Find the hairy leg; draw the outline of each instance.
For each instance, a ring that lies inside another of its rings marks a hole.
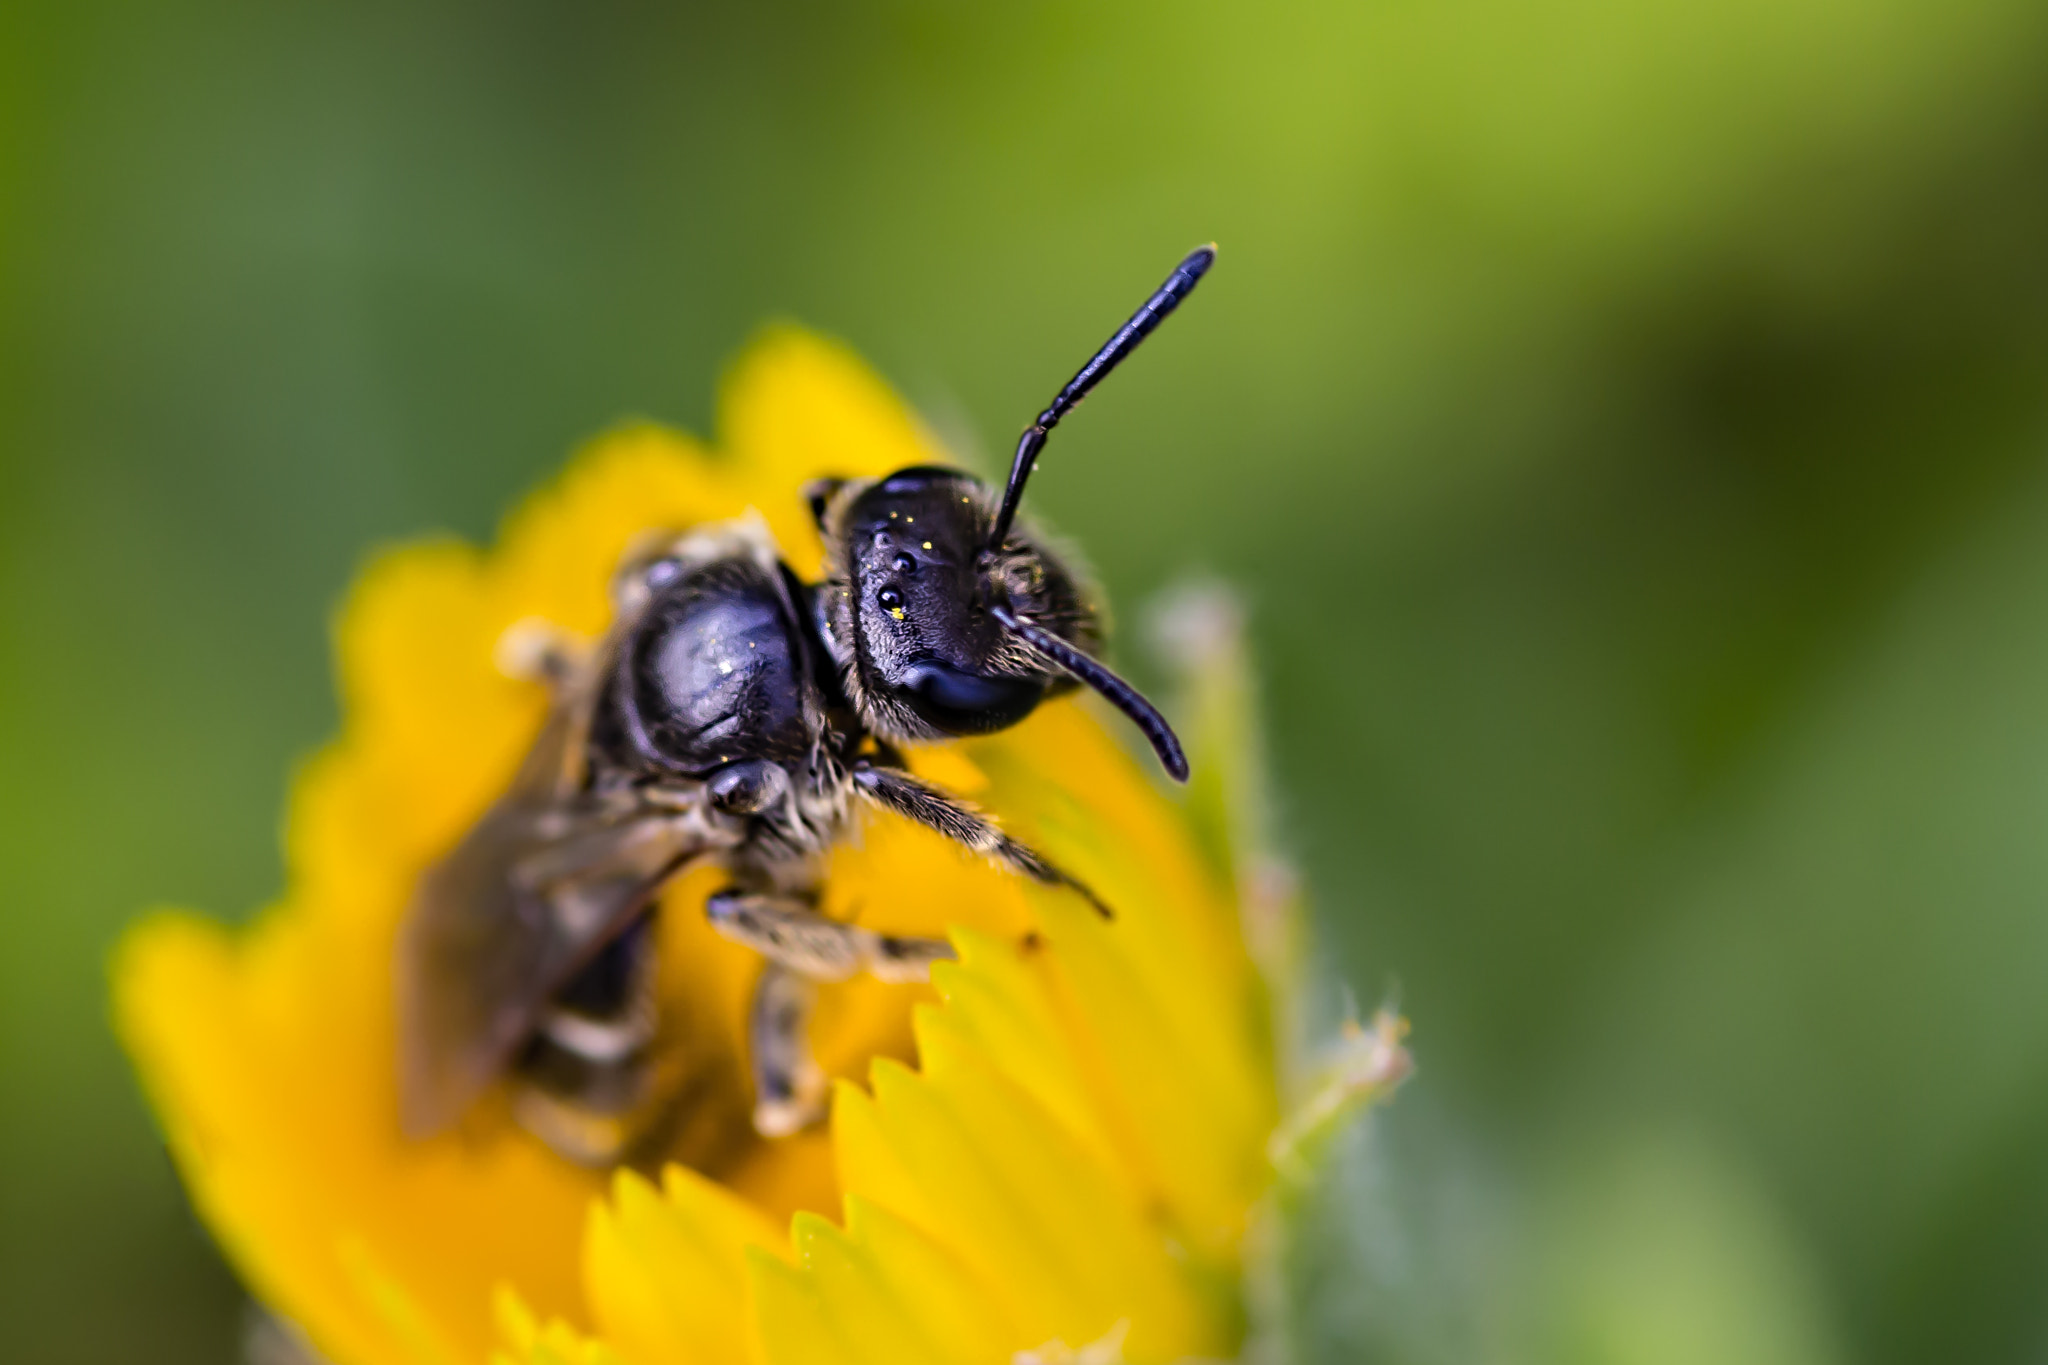
[[[767,959],[756,987],[750,1015],[750,1046],[755,1095],[754,1125],[764,1137],[787,1136],[824,1118],[826,1081],[813,1060],[806,1030],[816,982],[843,980],[864,971],[884,981],[927,981],[932,961],[951,959],[954,951],[944,940],[887,935],[826,919],[801,898],[730,889],[713,894],[707,902],[707,918],[720,933],[755,950]]]
[[[785,1137],[821,1120],[825,1111],[826,1080],[812,1056],[805,1033],[815,993],[811,981],[771,960],[765,964],[755,987],[749,1021],[751,1061],[755,1092],[754,1127],[763,1137]]]
[[[1041,854],[1008,836],[999,826],[971,804],[904,771],[863,761],[855,765],[852,774],[856,790],[875,804],[922,825],[1021,874],[1047,885],[1068,887],[1082,896],[1103,918],[1112,918],[1112,911],[1083,882],[1059,869]]]
[[[927,981],[931,962],[953,958],[951,946],[940,939],[888,935],[825,918],[803,900],[793,896],[746,892],[731,888],[712,894],[706,905],[707,918],[720,933],[755,950],[771,961],[814,981],[841,981],[863,971],[885,981]]]

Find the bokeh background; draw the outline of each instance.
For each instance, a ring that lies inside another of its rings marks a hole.
[[[1225,254],[1198,299],[1058,437],[1033,500],[1087,548],[1126,612],[1187,571],[1227,575],[1252,600],[1289,844],[1311,873],[1329,977],[1410,1011],[1422,1071],[1389,1114],[1352,1143],[1297,1245],[1293,1331],[1315,1361],[1794,1364],[2048,1360],[2048,9],[2027,0],[1357,0],[1353,3],[631,4],[13,0],[0,8],[0,1337],[18,1360],[226,1362],[236,1349],[240,1297],[189,1214],[105,1023],[104,955],[122,922],[153,901],[245,914],[277,889],[276,820],[288,767],[333,727],[326,615],[369,546],[444,527],[478,537],[579,440],[630,414],[705,428],[720,365],[764,318],[794,317],[851,340],[967,454],[987,460],[1188,245],[1215,237]],[[1131,629],[1124,660],[1157,679]]]

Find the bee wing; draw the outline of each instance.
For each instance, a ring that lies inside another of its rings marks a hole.
[[[623,812],[585,809],[512,793],[492,808],[448,857],[423,875],[401,936],[397,977],[401,1115],[408,1134],[421,1137],[448,1127],[508,1065],[516,1048],[531,1034],[546,1000],[634,917],[678,868],[717,844],[696,812],[643,807]]]

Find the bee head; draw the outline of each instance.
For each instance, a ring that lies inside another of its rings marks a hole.
[[[999,501],[977,478],[939,466],[912,466],[879,480],[821,480],[807,491],[827,549],[827,580],[819,591],[820,621],[849,699],[869,731],[887,740],[916,740],[987,733],[1018,723],[1048,694],[1084,682],[1140,726],[1171,776],[1186,782],[1190,771],[1178,740],[1156,708],[1092,656],[1101,629],[1072,572],[1037,538],[1014,522],[1026,488],[1051,431],[1191,293],[1216,259],[1213,243],[1190,252],[1022,433]]]
[[[963,470],[917,465],[878,480],[820,481],[807,491],[827,547],[827,577],[819,595],[822,624],[850,701],[868,730],[890,741],[919,741],[990,733],[1021,722],[1042,700],[1084,682],[1099,689],[1153,734],[1166,726],[1149,704],[1092,658],[1101,641],[1100,617],[1078,575],[1032,531],[1012,523],[997,533],[999,507],[985,484]]]
[[[822,606],[829,642],[865,726],[887,739],[920,740],[989,733],[1022,721],[1047,694],[1073,686],[1059,666],[1022,644],[990,611],[998,605],[1022,612],[1084,649],[1098,641],[1096,618],[1073,575],[1058,559],[1024,535],[1012,535],[998,552],[986,548],[995,511],[985,485],[964,471],[920,465],[880,479],[820,484],[810,491],[830,556]]]

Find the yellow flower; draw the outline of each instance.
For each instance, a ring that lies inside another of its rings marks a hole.
[[[875,475],[945,456],[890,392],[843,349],[789,330],[766,336],[730,375],[721,396],[721,452],[652,426],[605,436],[507,521],[491,553],[446,540],[386,551],[366,569],[336,623],[343,734],[303,768],[289,802],[286,895],[242,932],[181,912],[155,914],[128,933],[113,968],[117,1019],[196,1203],[256,1296],[337,1365],[482,1365],[497,1349],[535,1363],[988,1360],[1117,1340],[1133,1362],[1230,1354],[1241,1335],[1240,1257],[1251,1213],[1269,1181],[1277,1086],[1263,985],[1244,948],[1231,868],[1084,704],[1063,700],[1000,736],[912,752],[919,773],[974,798],[1096,888],[1119,914],[1105,924],[1077,897],[1028,885],[897,819],[876,817],[832,856],[825,911],[890,933],[950,934],[959,954],[925,988],[859,979],[823,989],[811,1035],[837,1090],[829,1128],[779,1140],[743,1138],[744,1152],[716,1172],[594,1173],[563,1161],[512,1122],[497,1095],[448,1135],[409,1142],[398,1125],[392,973],[396,934],[414,883],[502,790],[544,713],[541,688],[497,672],[493,650],[510,625],[535,616],[592,637],[605,628],[609,573],[644,531],[760,512],[798,573],[815,578],[821,550],[797,489],[816,475]],[[759,961],[704,925],[710,868],[671,885],[660,921],[660,999],[710,1046],[742,1056],[747,994]]]

